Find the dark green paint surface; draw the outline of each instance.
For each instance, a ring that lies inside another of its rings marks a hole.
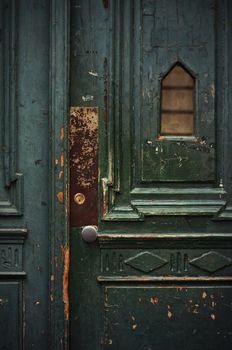
[[[106,286],[104,290],[105,296],[105,322],[105,344],[102,349],[117,349],[124,350],[128,349],[145,350],[161,349],[170,350],[178,350],[183,348],[205,350],[215,350],[221,347],[223,349],[229,349],[232,341],[231,320],[231,287],[225,286],[214,287],[212,286],[191,286],[187,285],[181,286],[176,285],[170,286],[136,286],[127,287]]]
[[[142,181],[181,181],[186,182],[197,181],[199,182],[206,181],[210,182],[215,180],[214,169],[214,145],[204,145],[204,142],[198,141],[199,142],[184,141],[172,141],[167,140],[159,142],[155,142],[151,145],[145,144],[143,148],[142,169]]]

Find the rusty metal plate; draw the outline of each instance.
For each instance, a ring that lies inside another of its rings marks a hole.
[[[98,107],[71,107],[70,112],[70,222],[71,226],[97,225],[98,221]]]

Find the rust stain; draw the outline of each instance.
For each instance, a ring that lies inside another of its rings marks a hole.
[[[64,128],[63,126],[60,130],[60,139],[63,140],[64,138]]]
[[[70,209],[71,213],[71,226],[95,225],[98,225],[98,200],[97,196],[98,188],[98,107],[70,107],[70,133],[69,137],[70,141],[70,191],[71,205]],[[75,206],[73,200],[76,193],[81,193],[85,196],[86,200],[83,206]]]
[[[69,275],[70,257],[70,252],[69,245],[68,245],[64,248],[65,247],[61,247],[64,261],[63,283],[63,295],[64,309],[65,319],[68,320],[69,320],[69,298],[68,289]]]
[[[63,192],[58,192],[57,197],[59,202],[62,203],[63,203]]]
[[[98,127],[98,109],[95,107],[90,108],[86,107],[85,108],[77,107],[71,107],[70,114],[71,112],[70,127],[70,142],[71,148],[80,141],[78,147],[79,145],[78,153],[74,151],[72,155],[71,162],[71,167],[76,167],[76,175],[75,181],[81,186],[85,188],[89,188],[95,183],[96,179],[96,174],[92,171],[96,164],[95,163],[96,155],[98,147],[98,139],[97,135]]]

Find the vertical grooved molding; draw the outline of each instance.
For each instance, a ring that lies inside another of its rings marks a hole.
[[[131,170],[131,140],[132,136],[131,127],[131,115],[133,115],[133,67],[131,63],[133,57],[134,5],[134,1],[128,1],[116,0],[110,4],[110,24],[112,31],[109,48],[111,85],[109,87],[109,110],[108,133],[108,147],[107,156],[108,172],[106,176],[102,178],[102,220],[110,220],[121,221],[140,220],[140,216],[130,203],[130,190],[131,182],[130,178]]]
[[[2,32],[1,65],[2,78],[1,107],[1,124],[2,122],[1,137],[2,147],[4,151],[3,170],[2,176],[4,176],[3,182],[5,187],[2,189],[4,198],[0,198],[0,216],[17,215],[15,216],[22,215],[23,209],[23,175],[18,172],[18,166],[17,162],[18,156],[18,134],[17,91],[17,81],[18,77],[17,66],[17,56],[18,42],[17,33],[18,11],[18,5],[16,0],[9,0],[6,6],[6,2],[1,2],[1,19],[3,28]]]
[[[68,328],[69,308],[67,276],[69,263],[68,226],[68,166],[69,162],[67,158],[68,156],[68,114],[69,72],[69,27],[70,23],[69,18],[69,1],[52,0],[50,10],[50,103],[50,174],[50,237],[50,274],[49,278],[50,284],[50,321],[51,349],[68,349]],[[59,180],[59,173],[62,165],[63,175]],[[64,159],[64,164],[57,164],[57,160]]]

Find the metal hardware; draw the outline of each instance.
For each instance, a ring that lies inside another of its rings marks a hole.
[[[83,193],[76,193],[74,196],[74,202],[78,205],[82,205],[85,201],[85,197]]]
[[[90,243],[96,241],[98,235],[97,230],[98,229],[94,226],[85,226],[82,230],[81,234],[84,241]]]

